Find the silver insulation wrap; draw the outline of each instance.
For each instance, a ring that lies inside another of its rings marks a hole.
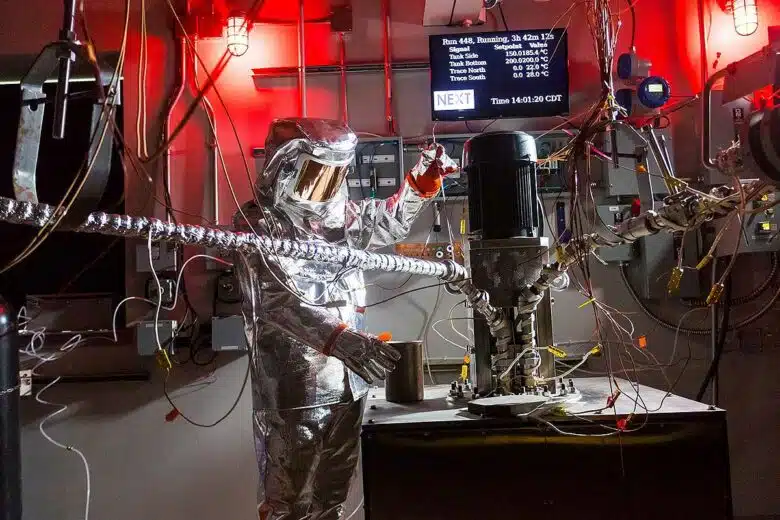
[[[331,263],[360,270],[396,272],[435,277],[447,281],[456,281],[466,278],[466,270],[460,265],[447,261],[430,261],[388,254],[382,254],[327,244],[285,239],[273,239],[269,236],[257,235],[250,232],[235,232],[195,225],[183,224],[176,225],[159,219],[136,216],[111,214],[96,212],[89,215],[86,221],[73,231],[136,238],[147,238],[151,231],[154,241],[175,243],[183,245],[216,248],[227,251],[239,251],[246,254],[261,254]],[[0,221],[41,228],[54,219],[54,206],[40,203],[22,202],[0,196]]]
[[[393,197],[350,202],[344,177],[335,173],[351,167],[358,138],[341,122],[312,119],[282,119],[272,123],[265,146],[266,160],[255,185],[258,199],[244,205],[234,218],[234,227],[242,232],[218,239],[220,247],[237,251],[235,266],[241,289],[251,363],[255,436],[260,473],[259,514],[263,520],[337,520],[357,461],[361,411],[368,383],[341,360],[358,360],[357,371],[379,361],[375,340],[361,332],[365,299],[364,270],[396,271],[459,280],[465,278],[465,270],[456,264],[420,261],[397,256],[367,252],[405,239],[414,221],[431,201],[409,184],[434,164],[435,155],[424,154]]]

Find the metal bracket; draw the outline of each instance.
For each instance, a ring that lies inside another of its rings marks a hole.
[[[86,50],[81,43],[71,40],[61,40],[48,44],[37,57],[21,82],[21,112],[17,135],[13,172],[13,185],[16,200],[35,203],[39,202],[36,183],[36,174],[46,99],[43,86],[51,73],[61,62],[71,63],[77,58],[88,62]],[[103,112],[118,104],[120,97],[118,77],[104,79],[99,70],[95,70],[96,87],[102,91],[93,109],[91,131],[91,143],[86,163],[91,169],[62,223],[63,228],[74,228],[81,224],[89,213],[95,209],[104,193],[111,167],[111,154],[113,146],[113,134],[105,127],[110,123],[107,117],[103,117]],[[55,115],[54,137],[58,136],[58,128],[64,128],[65,106],[60,100],[63,91],[67,96],[67,88],[59,84]],[[60,74],[60,80],[68,81],[68,77]]]

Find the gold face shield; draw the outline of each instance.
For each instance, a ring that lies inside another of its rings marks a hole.
[[[299,200],[311,202],[327,202],[338,194],[350,168],[350,164],[328,164],[308,155],[303,155],[298,163],[298,172],[297,181],[293,189],[293,195]]]

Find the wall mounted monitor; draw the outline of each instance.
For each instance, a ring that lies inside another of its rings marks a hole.
[[[503,32],[437,35],[429,36],[431,75],[431,98],[432,120],[443,121],[561,116],[569,114],[569,88],[567,32],[563,29],[540,29]]]

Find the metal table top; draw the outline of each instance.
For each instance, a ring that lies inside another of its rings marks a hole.
[[[606,377],[590,378],[574,378],[574,384],[581,394],[581,399],[563,405],[566,411],[573,414],[581,414],[593,420],[601,419],[614,421],[615,415],[626,416],[633,413],[638,416],[649,413],[652,418],[682,416],[721,417],[725,414],[724,410],[643,385],[638,387],[626,380],[616,379],[622,393],[615,403],[615,410],[601,413],[581,413],[604,407],[614,388]],[[485,418],[467,412],[467,399],[456,399],[449,397],[450,385],[438,385],[425,387],[425,398],[421,403],[399,404],[386,401],[384,389],[373,389],[369,392],[367,409],[364,414],[363,427],[368,430],[397,427],[422,427],[434,425],[438,427],[474,427],[512,423],[516,424],[517,419]]]

